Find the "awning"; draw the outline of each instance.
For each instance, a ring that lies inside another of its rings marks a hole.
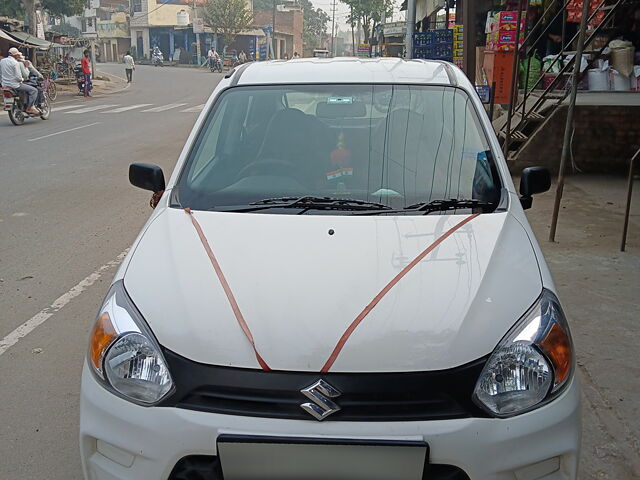
[[[7,34],[4,30],[0,29],[0,39],[6,40],[12,44],[20,45],[19,44],[21,43],[19,42]]]
[[[35,48],[43,50],[47,50],[53,47],[64,47],[64,45],[59,44],[47,41],[34,36],[28,33],[22,32],[8,32],[2,31],[2,33],[9,36],[11,42],[30,48]]]

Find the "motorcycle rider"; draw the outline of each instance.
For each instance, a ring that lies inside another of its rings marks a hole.
[[[28,70],[30,76],[36,77],[39,80],[43,80],[44,76],[37,70],[31,61],[24,59],[23,63]]]
[[[163,58],[162,53],[158,46],[159,45],[155,45],[153,49],[152,56],[152,60],[154,64],[159,63],[163,61]]]
[[[208,57],[209,65],[212,69],[213,68],[220,62],[220,57],[216,50],[212,48],[210,48],[208,52]]]
[[[20,92],[25,92],[28,96],[27,107],[25,111],[30,114],[39,115],[40,113],[34,106],[38,96],[38,91],[35,87],[22,83],[28,79],[22,75],[20,64],[17,59],[22,55],[17,48],[13,47],[9,49],[9,56],[0,61],[0,82],[4,88],[10,88]]]
[[[40,81],[44,80],[44,77],[35,67],[32,62],[26,59],[21,55],[19,62],[23,65],[23,69],[22,73],[25,73],[24,69],[26,69],[28,79],[24,84],[35,87],[38,91],[38,97],[36,102],[39,106],[42,101],[44,94]]]

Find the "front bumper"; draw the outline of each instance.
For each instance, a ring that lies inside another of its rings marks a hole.
[[[464,419],[403,422],[325,422],[260,418],[225,415],[162,407],[141,407],[115,396],[100,385],[84,365],[81,394],[80,446],[85,479],[93,480],[166,480],[177,462],[189,455],[216,455],[216,440],[219,435],[226,434],[355,439],[424,440],[429,444],[429,463],[459,466],[472,480],[576,480],[581,428],[579,379],[575,377],[566,391],[551,403],[534,411],[509,419],[468,418]]]

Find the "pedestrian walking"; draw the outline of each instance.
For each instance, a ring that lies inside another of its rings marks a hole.
[[[131,83],[132,82],[132,78],[133,72],[135,69],[135,65],[134,60],[130,53],[130,51],[127,51],[126,54],[123,59],[125,66],[125,71],[127,79],[127,83]]]
[[[91,71],[89,59],[90,51],[86,48],[83,53],[83,57],[81,60],[81,65],[82,71],[84,78],[84,82],[83,97],[91,97],[90,89],[91,91]]]

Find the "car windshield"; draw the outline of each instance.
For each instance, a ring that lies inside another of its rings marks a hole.
[[[380,204],[399,211],[413,205],[447,199],[474,200],[494,204],[499,201],[500,183],[487,140],[469,96],[460,88],[440,86],[387,85],[307,85],[245,86],[231,88],[221,94],[199,133],[174,191],[173,204],[200,210],[248,211],[239,207],[271,199],[289,200],[304,197],[306,207],[313,204],[313,199],[337,199]],[[260,210],[266,213],[294,213],[273,206]],[[349,202],[341,202],[339,214],[351,214]]]

